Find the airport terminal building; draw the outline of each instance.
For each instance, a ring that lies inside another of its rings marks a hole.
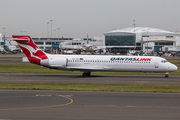
[[[180,33],[177,33],[159,29],[155,28],[141,27],[136,27],[134,28],[127,28],[119,29],[107,32],[103,34],[103,44],[109,51],[114,52],[120,53],[124,54],[131,50],[136,50],[145,52],[149,52],[156,51],[156,52],[163,51],[180,51]]]
[[[180,33],[163,30],[155,28],[143,27],[137,27],[133,28],[127,28],[119,29],[107,32],[102,35],[102,41],[89,41],[95,46],[102,46],[102,47],[107,49],[109,52],[114,53],[126,54],[130,51],[137,50],[137,51],[141,51],[145,53],[157,52],[157,53],[161,51],[166,52],[171,52],[176,51],[180,52]],[[72,38],[52,38],[52,41],[47,38],[32,38],[35,43],[42,49],[47,51],[51,49],[51,48],[55,49],[59,49],[59,44],[62,42],[67,42],[71,45],[81,45],[83,44],[78,41],[74,41],[74,39]],[[12,37],[6,37],[6,42],[7,44],[11,43],[13,45],[17,45],[16,42],[12,41]],[[1,33],[0,36],[0,44],[1,42],[0,50],[2,49],[3,50],[4,41]]]

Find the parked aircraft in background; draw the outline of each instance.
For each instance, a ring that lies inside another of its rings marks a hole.
[[[15,54],[16,54],[16,53],[21,51],[21,49],[14,45],[7,45],[6,42],[5,35],[4,37],[4,46],[3,47],[6,52],[11,52]]]
[[[87,52],[92,52],[96,50],[98,50],[99,46],[97,44],[97,46],[92,44],[93,43],[99,44],[99,42],[91,41],[91,42],[90,44],[90,40],[89,42],[87,37],[87,40],[75,39],[71,41],[67,42],[64,42],[60,43],[59,49],[60,47],[60,49],[69,50],[79,50]]]
[[[75,50],[82,50],[84,51],[87,50],[80,45],[71,45],[65,44],[68,42],[63,42],[65,43],[60,43],[60,48],[62,49]]]
[[[165,77],[168,77],[168,73],[171,72],[176,71],[178,68],[174,64],[170,63],[165,59],[160,57],[144,56],[120,56],[100,55],[66,55],[48,54],[42,51],[33,41],[30,36],[22,35],[13,35],[13,40],[15,40],[26,55],[29,62],[32,63],[52,69],[62,70],[75,71],[81,71],[83,72],[83,76],[90,76],[91,72],[94,71],[108,71],[135,72],[164,72],[166,73]]]
[[[4,50],[4,49],[1,45],[0,47],[0,52],[3,52]]]

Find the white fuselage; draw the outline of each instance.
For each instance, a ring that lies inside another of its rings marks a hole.
[[[41,61],[41,65],[44,66],[48,67],[62,70],[79,71],[114,71],[133,72],[172,72],[176,70],[177,70],[177,66],[174,65],[174,64],[167,62],[167,60],[163,58],[159,57],[145,56],[125,56],[97,55],[53,55],[47,54],[48,58],[49,59],[43,60]]]

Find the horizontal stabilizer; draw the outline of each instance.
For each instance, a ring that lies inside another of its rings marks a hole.
[[[28,42],[30,41],[30,39],[26,37],[27,38],[13,38],[14,41],[17,41]]]

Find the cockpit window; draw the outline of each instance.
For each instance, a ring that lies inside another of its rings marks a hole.
[[[162,64],[163,63],[169,62],[166,60],[161,60]]]

